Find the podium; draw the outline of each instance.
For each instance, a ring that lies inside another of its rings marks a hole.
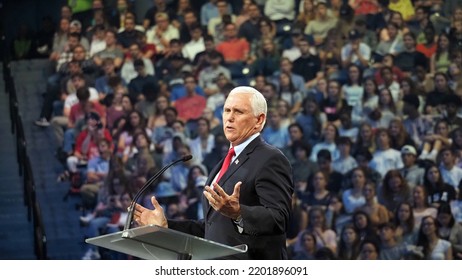
[[[85,239],[87,243],[140,258],[150,260],[197,260],[214,259],[247,252],[247,245],[244,244],[233,247],[174,230],[153,225],[148,225],[92,238]]]

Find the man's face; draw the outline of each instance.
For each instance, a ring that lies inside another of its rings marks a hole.
[[[259,18],[261,15],[260,11],[257,5],[251,4],[249,7],[249,12],[250,18]]]
[[[139,52],[139,47],[137,45],[133,45],[129,47],[129,51],[131,55],[133,58],[137,58],[139,56],[140,50]]]
[[[310,47],[308,43],[309,42],[307,42],[303,40],[301,41],[300,41],[298,45],[302,54],[305,55],[309,54]]]
[[[225,34],[226,38],[231,39],[235,38],[237,35],[237,31],[235,26],[231,24],[228,24],[225,28]]]
[[[414,39],[410,36],[404,36],[403,41],[404,41],[404,45],[406,49],[413,49],[415,47],[415,43]]]
[[[223,127],[226,138],[231,142],[233,146],[239,145],[252,135],[260,131],[265,117],[262,113],[260,116],[255,116],[251,104],[251,94],[241,93],[232,93],[227,98],[224,105],[223,120]]]
[[[86,52],[84,48],[80,47],[76,47],[73,52],[73,59],[78,60],[76,61],[81,61],[85,60]]]
[[[71,36],[70,36],[68,40],[68,45],[71,50],[73,50],[79,43],[79,41],[77,37]]]
[[[135,27],[135,23],[133,19],[130,18],[125,20],[125,24],[124,26],[126,31],[133,31]]]
[[[194,13],[190,12],[192,13],[186,13],[184,16],[184,23],[189,26],[192,24],[197,22],[197,18]]]
[[[290,62],[286,60],[282,60],[280,64],[281,72],[288,73],[290,73],[292,70],[292,66],[291,62]]]
[[[110,46],[114,45],[116,42],[116,38],[114,34],[115,33],[110,32],[106,32],[105,37],[106,44]]]
[[[79,77],[75,77],[72,79],[72,83],[75,89],[77,89],[82,88],[85,84],[85,80]]]
[[[409,167],[413,166],[416,160],[416,156],[410,153],[405,153],[401,155],[402,159],[402,160],[405,167]]]
[[[184,81],[186,90],[188,92],[194,92],[196,87],[196,83],[195,79],[191,77],[187,77]]]

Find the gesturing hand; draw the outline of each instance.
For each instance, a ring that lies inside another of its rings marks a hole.
[[[154,211],[137,204],[135,206],[133,217],[138,224],[142,226],[146,225],[153,224],[163,227],[168,228],[168,223],[163,209],[158,202],[154,196],[151,198],[151,202],[154,207]]]
[[[216,183],[213,184],[213,189],[209,186],[205,186],[204,195],[207,199],[212,207],[218,212],[219,212],[223,215],[236,220],[240,215],[240,203],[239,205],[240,188],[243,182],[239,182],[235,184],[233,194],[229,195]]]

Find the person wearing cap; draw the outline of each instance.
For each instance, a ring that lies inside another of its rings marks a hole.
[[[353,64],[357,65],[363,69],[369,67],[369,61],[371,57],[371,49],[369,46],[362,42],[362,36],[360,32],[355,29],[351,29],[348,35],[349,42],[341,48],[341,56],[342,64],[345,69],[348,65]]]
[[[424,173],[424,169],[420,167],[416,164],[417,157],[417,153],[416,148],[410,145],[406,145],[401,148],[401,156],[404,166],[399,170],[404,179],[407,181],[410,188],[413,189],[415,186],[423,184]]]

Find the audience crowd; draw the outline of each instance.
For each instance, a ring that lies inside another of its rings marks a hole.
[[[154,174],[167,164],[186,155],[192,154],[194,159],[174,166],[161,176],[138,202],[150,207],[149,198],[155,194],[171,219],[201,219],[203,215],[201,206],[202,192],[208,173],[226,155],[229,144],[223,134],[221,120],[222,108],[228,92],[237,85],[250,85],[262,92],[268,103],[267,123],[261,135],[269,143],[280,149],[292,163],[295,189],[291,222],[287,227],[287,243],[290,259],[441,259],[462,259],[462,1],[450,0],[295,0],[189,1],[154,0],[152,7],[143,15],[134,14],[136,1],[118,0],[115,7],[102,0],[92,0],[63,5],[58,24],[44,17],[42,27],[33,37],[22,25],[13,43],[12,55],[16,59],[47,57],[52,67],[36,125],[52,129],[56,137],[57,155],[66,169],[57,180],[69,180],[72,192],[80,195],[85,213],[80,219],[86,238],[121,230],[127,216],[126,209],[135,193]],[[86,244],[84,259],[124,258],[129,256],[113,253],[102,255],[97,248]],[[89,1],[87,8],[76,4]]]

